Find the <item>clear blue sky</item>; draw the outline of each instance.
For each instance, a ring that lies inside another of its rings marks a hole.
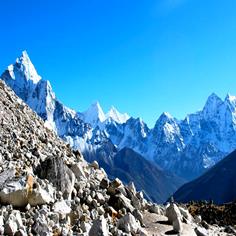
[[[76,0],[56,1],[42,0],[38,1],[28,0],[13,0],[9,1],[0,1],[0,27],[1,31],[0,44],[0,70],[3,71],[8,64],[12,63],[22,50],[26,49],[40,75],[45,79],[50,80],[57,97],[66,105],[77,110],[84,110],[93,102],[98,100],[106,111],[113,104],[122,112],[127,112],[136,117],[142,117],[151,127],[163,111],[167,111],[177,118],[182,118],[187,114],[202,108],[209,94],[214,92],[224,98],[227,93],[236,94],[236,0],[230,0],[119,0]]]

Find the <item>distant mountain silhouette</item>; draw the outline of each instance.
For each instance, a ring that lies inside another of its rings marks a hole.
[[[174,199],[178,202],[188,202],[192,200],[213,200],[215,203],[220,204],[230,202],[236,200],[236,150],[230,154],[213,167],[200,177],[195,180],[188,183],[182,186],[174,195]]]

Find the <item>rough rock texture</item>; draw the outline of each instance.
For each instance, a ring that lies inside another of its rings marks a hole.
[[[43,162],[37,167],[36,172],[40,178],[44,179],[48,179],[55,187],[63,193],[63,197],[67,199],[71,199],[71,194],[74,187],[75,180],[75,176],[73,172],[68,168],[66,164],[64,164],[63,159],[60,157],[56,157],[54,158],[49,158]]]

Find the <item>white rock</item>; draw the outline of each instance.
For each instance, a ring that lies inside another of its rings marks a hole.
[[[86,233],[87,232],[88,233],[89,232],[91,228],[91,224],[87,222],[82,221],[80,225],[80,226],[82,230],[82,231]]]
[[[198,236],[208,236],[209,235],[207,230],[205,228],[201,227],[197,227],[196,229],[195,227],[195,232],[197,235]]]
[[[193,222],[193,218],[191,214],[190,214],[188,210],[181,207],[179,207],[180,212],[183,217],[184,218],[188,221],[186,222],[189,223]]]
[[[60,201],[57,201],[53,206],[53,208],[54,212],[58,213],[62,216],[64,217],[71,212],[71,209],[64,200]]]
[[[125,232],[129,233],[131,232],[135,234],[141,226],[140,226],[139,222],[136,221],[134,216],[130,213],[127,214],[118,220],[118,221],[117,225],[118,229],[124,230]]]
[[[104,204],[105,203],[105,199],[103,194],[99,192],[96,193],[96,198],[100,204]]]
[[[127,187],[131,192],[132,194],[136,195],[137,191],[136,193],[136,189],[135,186],[133,182],[130,182],[128,186]]]
[[[99,169],[99,165],[97,161],[94,161],[89,165],[95,169]]]
[[[168,219],[168,220],[171,224],[178,218],[182,219],[182,216],[180,211],[177,205],[173,203],[172,203],[167,207],[166,212],[166,216]]]

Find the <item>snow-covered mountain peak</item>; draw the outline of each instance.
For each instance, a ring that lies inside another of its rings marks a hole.
[[[204,108],[211,106],[211,108],[215,108],[216,107],[223,102],[222,100],[217,94],[213,93],[208,97],[208,98],[207,100]]]
[[[126,122],[130,117],[127,113],[121,114],[123,113],[120,113],[113,105],[106,115],[106,119],[110,119],[113,120],[118,123],[122,124]]]
[[[23,51],[21,56],[20,57],[16,59],[16,63],[15,67],[17,67],[20,71],[24,73],[25,77],[26,80],[30,80],[35,84],[37,84],[41,79],[41,78],[38,74],[28,55],[26,51]]]
[[[89,123],[92,127],[96,128],[95,127],[106,120],[106,117],[99,103],[97,101],[91,105],[86,111],[81,114],[82,117],[81,118],[85,121],[83,122]]]
[[[236,107],[236,96],[231,95],[228,93],[225,99],[225,102],[235,107]]]
[[[223,103],[224,103],[222,99],[214,93],[212,93],[208,98],[203,109],[203,114],[205,118],[206,119],[210,119],[216,116],[217,112],[220,108]]]
[[[158,123],[158,125],[162,124],[162,125],[169,122],[173,122],[174,120],[174,118],[167,112],[163,112],[160,116],[158,120],[157,121],[155,127]]]

